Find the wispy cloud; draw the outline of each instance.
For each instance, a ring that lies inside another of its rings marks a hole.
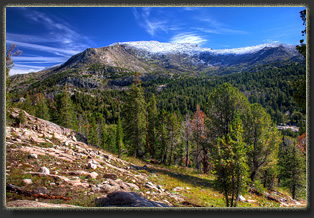
[[[225,24],[222,23],[214,19],[207,16],[206,17],[202,17],[198,19],[204,23],[205,23],[205,27],[197,28],[200,31],[207,33],[231,35],[246,34],[248,33],[245,31],[240,30],[236,30],[231,28],[226,27]]]
[[[26,21],[34,23],[33,25],[41,29],[41,33],[31,34],[33,33],[18,33],[6,32],[6,43],[15,43],[21,51],[26,51],[21,55],[23,56],[13,57],[16,66],[10,72],[11,75],[16,74],[42,70],[43,69],[50,64],[57,64],[62,63],[72,56],[94,45],[94,42],[87,36],[80,33],[75,26],[71,25],[65,20],[50,13],[45,13],[34,8],[20,7],[15,8],[20,11],[20,13]],[[40,53],[40,55],[36,55]]]
[[[199,9],[198,7],[182,7],[182,10],[185,11],[195,11]]]
[[[9,73],[10,75],[10,76],[18,74],[26,74],[32,72],[37,72],[42,70],[46,68],[43,66],[37,66],[31,65],[15,64],[14,68],[11,69]]]
[[[133,14],[137,21],[139,25],[145,29],[151,36],[155,36],[158,31],[168,32],[167,23],[169,23],[165,20],[161,20],[155,17],[153,18],[149,15],[151,15],[151,8],[147,8],[146,7],[138,9],[134,8],[133,9]]]
[[[72,55],[76,54],[82,51],[78,50],[72,50],[59,48],[47,46],[30,43],[27,43],[19,41],[14,41],[8,40],[5,42],[9,43],[13,43],[16,44],[20,47],[28,48],[31,49],[45,52],[52,53],[57,55],[61,53],[63,54]]]
[[[48,33],[45,37],[51,41],[60,43],[60,45],[66,46],[70,46],[76,49],[80,49],[88,47],[87,43],[88,44],[94,43],[87,37],[79,33],[74,26],[70,24],[64,20],[51,14],[49,15],[43,13],[32,9],[26,8],[24,14],[26,18],[42,25],[44,25]]]
[[[197,35],[193,33],[181,33],[172,37],[170,41],[172,43],[188,43],[201,45],[201,44],[206,42],[207,40],[198,35]]]
[[[65,57],[52,57],[34,56],[33,57],[27,56],[29,57],[21,56],[13,56],[13,58],[14,62],[25,63],[23,62],[32,63],[59,63],[64,62],[69,58]]]

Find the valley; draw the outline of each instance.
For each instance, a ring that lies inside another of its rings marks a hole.
[[[306,207],[306,142],[306,107],[302,104],[306,98],[298,88],[306,86],[304,78],[306,74],[304,58],[293,46],[275,43],[236,49],[214,50],[184,43],[180,44],[141,41],[116,43],[106,47],[90,48],[73,56],[64,63],[39,72],[10,76],[7,97],[6,136],[6,195],[7,207],[202,207]],[[291,170],[296,170],[296,177],[292,177]],[[292,128],[281,128],[286,125]]]

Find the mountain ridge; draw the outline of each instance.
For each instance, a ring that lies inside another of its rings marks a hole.
[[[153,80],[162,77],[170,78],[174,77],[178,78],[182,76],[204,76],[221,75],[233,73],[237,73],[250,70],[258,66],[278,62],[282,63],[289,62],[301,62],[305,59],[296,49],[294,45],[287,45],[280,43],[271,43],[242,48],[214,50],[209,48],[201,48],[196,45],[190,44],[183,44],[163,43],[155,41],[140,41],[138,42],[129,42],[115,43],[108,46],[97,48],[89,48],[84,51],[73,56],[64,63],[54,67],[35,73],[31,74],[35,82],[45,82],[46,84],[57,85],[70,84],[79,87],[97,88],[100,87],[103,89],[128,86],[132,83],[134,72],[138,72],[142,81]],[[20,84],[31,76],[25,76],[25,80],[22,75],[12,76],[12,80],[19,81]]]

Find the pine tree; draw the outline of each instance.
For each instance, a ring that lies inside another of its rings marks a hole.
[[[108,135],[107,127],[106,127],[105,123],[102,123],[102,132],[101,136],[100,147],[104,149],[104,150],[107,149],[108,146],[107,141],[109,136]]]
[[[176,114],[175,113],[173,114],[169,114],[167,117],[167,121],[166,128],[168,135],[167,137],[169,140],[170,151],[169,156],[169,160],[168,164],[170,165],[172,162],[173,153],[177,144],[178,144],[179,136],[179,125]]]
[[[34,115],[35,113],[35,111],[33,105],[32,97],[27,93],[25,96],[25,100],[22,106],[22,109],[29,113],[29,114]]]
[[[284,186],[288,187],[292,195],[292,198],[295,199],[305,186],[305,173],[306,171],[304,158],[302,157],[302,153],[295,140],[294,140],[292,144],[288,146],[287,145],[286,151],[282,157],[282,161],[280,169],[281,179],[282,177],[281,185]]]
[[[215,184],[216,189],[223,193],[226,203],[227,207],[237,207],[238,196],[245,190],[246,183],[246,179],[248,174],[248,169],[246,155],[246,147],[243,141],[242,137],[243,131],[242,122],[239,115],[237,115],[231,125],[229,125],[229,132],[221,138],[218,138],[217,143],[213,148],[213,153],[215,161],[213,165],[213,173],[216,175]]]
[[[91,115],[89,121],[89,125],[90,123],[89,127],[88,142],[93,145],[96,146],[98,145],[98,141],[97,126],[96,121],[94,117],[94,116]]]
[[[186,143],[185,148],[185,159],[184,157],[185,162],[185,166],[187,167],[189,166],[190,158],[190,143],[192,139],[192,125],[190,121],[190,115],[188,114],[186,114],[186,118],[184,122],[182,123],[181,128],[181,136]]]
[[[13,61],[12,56],[19,56],[23,52],[16,48],[16,44],[13,44],[13,43],[9,46],[7,46],[6,53],[6,108],[7,110],[10,106],[11,108],[11,96],[9,92],[10,84],[9,74],[10,70],[14,67],[14,65]]]
[[[116,148],[116,125],[109,125],[107,129],[108,134],[107,135],[106,143],[107,147],[107,150],[114,153]]]
[[[19,127],[22,127],[25,122],[25,117],[24,113],[22,109],[20,109],[19,114],[18,120],[19,124]]]
[[[244,94],[239,92],[239,90],[233,87],[229,83],[225,83],[217,87],[213,92],[212,91],[209,95],[208,103],[206,113],[208,117],[207,128],[210,129],[210,133],[209,137],[212,139],[214,144],[217,138],[221,138],[226,135],[230,132],[229,128],[235,117],[235,114],[239,113],[241,118],[250,105],[247,99]]]
[[[157,146],[158,150],[156,150],[157,155],[158,159],[160,159],[162,163],[166,163],[167,159],[168,145],[169,141],[168,137],[166,124],[167,116],[166,112],[163,108],[159,113],[158,115],[157,130]]]
[[[251,104],[250,108],[245,116],[244,120],[245,124],[245,128],[244,141],[250,148],[248,152],[248,158],[250,170],[250,178],[253,183],[256,177],[262,176],[262,172],[276,165],[278,153],[279,145],[281,141],[281,137],[278,130],[274,125],[271,120],[270,115],[266,113],[265,109],[259,104]]]
[[[195,159],[195,164],[197,169],[201,171],[201,160],[203,160],[203,169],[204,173],[206,173],[208,168],[207,163],[208,148],[205,142],[205,134],[206,130],[205,123],[206,116],[204,112],[201,110],[199,105],[197,105],[197,109],[195,113],[194,112],[194,117],[192,121],[193,137],[194,140],[196,144]]]
[[[116,131],[116,151],[118,155],[119,156],[120,156],[121,150],[123,146],[123,131],[120,115],[118,115],[118,119]]]
[[[62,94],[58,94],[56,97],[56,101],[57,117],[55,118],[57,123],[58,124],[64,127],[68,128],[77,129],[76,121],[77,121],[73,106],[72,101],[69,94],[70,93],[64,92]]]
[[[153,94],[152,93],[148,107],[148,135],[149,151],[151,158],[155,158],[156,149],[157,137],[157,129],[156,129],[158,114],[157,108],[155,95]]]
[[[134,82],[131,87],[127,95],[125,104],[123,108],[123,118],[125,138],[125,142],[128,149],[129,155],[135,155],[140,158],[143,157],[146,152],[146,103],[144,99],[142,87],[141,88],[138,72],[135,76]]]
[[[37,103],[36,106],[35,116],[41,118],[45,120],[50,120],[50,118],[49,109],[47,105],[47,101],[45,97],[46,96],[44,96],[40,93],[39,92],[38,98],[39,98]]]

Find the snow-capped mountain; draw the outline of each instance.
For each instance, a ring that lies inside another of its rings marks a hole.
[[[163,43],[156,41],[136,41],[134,42],[122,42],[112,44],[106,47],[96,48],[90,48],[72,57],[65,63],[60,68],[71,68],[89,64],[101,63],[107,66],[122,68],[131,71],[136,71],[140,73],[161,72],[191,72],[195,73],[200,72],[207,72],[220,71],[223,69],[232,67],[234,69],[250,69],[250,67],[261,64],[265,64],[278,61],[285,61],[294,59],[298,61],[303,59],[301,54],[296,50],[294,45],[287,45],[279,43],[271,43],[242,48],[226,49],[219,49],[215,50],[210,48],[203,48],[194,44],[184,43]]]
[[[253,53],[265,48],[272,48],[281,46],[285,47],[289,49],[294,49],[296,45],[287,45],[280,43],[267,43],[259,45],[248,47],[237,48],[231,49],[220,49],[214,50],[211,48],[202,48],[195,44],[185,43],[163,43],[156,41],[136,41],[132,42],[122,42],[118,44],[124,45],[127,47],[131,47],[140,50],[155,54],[162,54],[177,53],[193,55],[199,54],[204,52],[208,52],[214,55],[217,54],[232,54],[237,55],[244,54]],[[115,43],[111,45],[117,44]]]
[[[210,48],[203,48],[194,44],[184,43],[180,43],[176,44],[172,43],[163,43],[156,41],[139,41],[135,42],[122,42],[113,44],[109,46],[119,46],[125,49],[130,54],[142,62],[147,64],[153,67],[153,71],[162,71],[166,70],[174,72],[211,72],[224,70],[227,68],[232,68],[237,71],[250,69],[253,66],[261,64],[265,64],[278,61],[296,60],[298,61],[302,59],[302,57],[295,48],[295,45],[287,45],[279,43],[269,43],[248,47],[229,49],[219,49],[215,50]]]
[[[75,86],[92,88],[101,87],[105,84],[112,86],[125,86],[131,84],[134,72],[140,73],[140,78],[144,81],[181,74],[193,76],[201,75],[205,76],[229,74],[241,72],[261,66],[266,66],[275,62],[277,66],[287,62],[301,62],[305,59],[296,49],[294,45],[288,45],[277,43],[272,43],[240,48],[215,50],[210,48],[202,48],[194,44],[184,43],[179,44],[167,43],[163,43],[155,41],[139,41],[137,42],[122,42],[99,48],[89,48],[84,51],[73,56],[67,61],[59,66],[46,69],[32,75],[39,81],[43,82],[47,79],[46,84],[56,85],[57,84],[61,85],[65,83]]]

